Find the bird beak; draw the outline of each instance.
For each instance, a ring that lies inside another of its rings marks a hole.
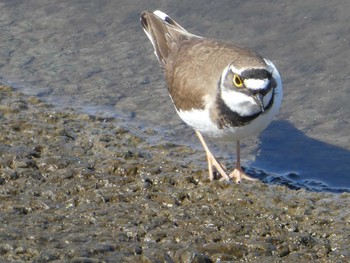
[[[263,96],[259,93],[256,94],[252,96],[254,100],[261,109],[261,112],[264,113],[265,111],[265,107],[263,101]]]

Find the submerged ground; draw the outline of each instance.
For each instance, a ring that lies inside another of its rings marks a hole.
[[[291,190],[284,186],[268,185],[258,181],[239,185],[216,181],[209,183],[205,169],[189,161],[189,156],[204,154],[185,146],[167,143],[163,145],[153,146],[135,136],[133,132],[119,125],[117,119],[104,119],[68,110],[59,110],[35,97],[26,96],[7,86],[0,86],[0,199],[0,261],[61,262],[284,262],[350,262],[349,228],[350,216],[350,194],[315,193],[304,190]]]

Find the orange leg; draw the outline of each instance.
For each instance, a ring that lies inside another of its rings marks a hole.
[[[227,174],[224,169],[224,168],[216,159],[209,149],[203,137],[200,132],[196,131],[195,130],[196,134],[197,135],[205,150],[207,157],[208,166],[210,182],[211,181],[214,179],[213,168],[214,167],[222,177],[222,178],[228,180],[226,181],[231,181],[231,179]]]
[[[251,181],[255,181],[256,179],[251,177],[244,173],[241,167],[240,162],[240,143],[241,142],[237,141],[237,147],[236,145],[237,153],[237,158],[236,165],[234,171],[228,176],[231,178],[233,178],[236,183],[240,183],[242,179],[250,180]]]

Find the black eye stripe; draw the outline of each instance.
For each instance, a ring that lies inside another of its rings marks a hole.
[[[264,69],[249,69],[244,71],[240,74],[243,79],[271,79],[272,77],[272,75],[268,70]]]
[[[272,87],[271,88],[271,84],[267,89],[259,90],[256,92],[252,92],[253,95],[254,93],[254,95],[259,93],[260,94],[264,96],[270,91]]]
[[[251,94],[255,95],[259,93],[264,96],[268,93],[270,92],[270,90],[275,88],[277,84],[276,83],[274,79],[272,79],[271,78],[270,83],[266,89],[258,90],[250,90]]]

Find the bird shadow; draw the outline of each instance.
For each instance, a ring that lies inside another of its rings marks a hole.
[[[293,189],[304,188],[315,191],[325,191],[338,193],[345,192],[350,192],[350,151],[309,137],[285,120],[277,120],[272,122],[268,128],[259,137],[261,143],[259,146],[259,153],[255,160],[250,167],[246,167],[246,172],[263,181],[269,183],[286,185]]]

